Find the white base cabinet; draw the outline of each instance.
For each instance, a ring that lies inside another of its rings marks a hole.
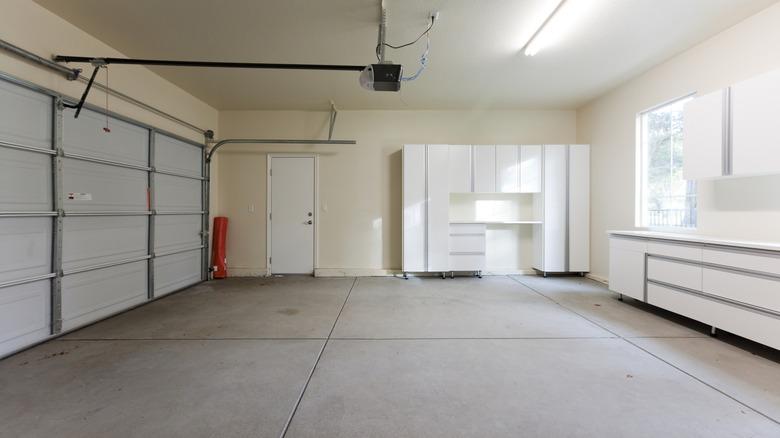
[[[660,232],[610,232],[610,289],[614,291],[702,322],[780,350],[780,245],[752,244],[744,242],[715,241],[698,236],[670,237]]]

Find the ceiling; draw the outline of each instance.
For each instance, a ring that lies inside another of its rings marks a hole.
[[[331,99],[342,109],[572,109],[774,3],[778,0],[569,0],[550,24],[557,38],[535,56],[527,57],[519,50],[556,4],[556,0],[386,0],[388,15],[388,43],[399,44],[413,40],[427,27],[429,10],[440,10],[440,18],[432,31],[429,67],[418,80],[404,83],[401,93],[380,93],[361,89],[356,72],[255,70],[155,67],[157,73],[218,109],[327,109]],[[365,65],[374,61],[378,22],[378,0],[40,0],[36,2],[130,57],[222,61],[345,64]],[[388,50],[388,60],[403,63],[406,75],[416,71],[425,40],[402,50]],[[101,56],[101,53],[73,53],[69,55]]]

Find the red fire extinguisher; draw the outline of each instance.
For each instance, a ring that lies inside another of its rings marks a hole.
[[[227,266],[225,250],[228,221],[228,217],[215,217],[214,220],[213,232],[212,253],[213,279],[223,279],[227,277]]]

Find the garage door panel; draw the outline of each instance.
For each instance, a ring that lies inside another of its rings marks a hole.
[[[52,149],[52,141],[53,99],[49,96],[15,85],[5,81],[0,81],[0,141],[47,149]]]
[[[197,146],[157,133],[155,137],[155,150],[154,165],[156,169],[198,177],[202,176],[202,161],[203,149]]]
[[[149,130],[114,118],[109,119],[110,132],[106,133],[103,129],[106,125],[106,116],[90,110],[82,110],[78,119],[73,118],[73,110],[67,109],[63,116],[63,148],[66,153],[72,153],[107,160],[140,166],[148,166],[148,148]]]
[[[52,159],[49,155],[0,147],[0,211],[52,211]]]
[[[201,215],[164,215],[155,217],[155,252],[160,253],[164,253],[189,248],[202,244],[201,235]]]
[[[156,258],[154,263],[155,287],[155,296],[161,296],[174,291],[197,283],[201,281],[201,270],[202,250],[195,250]]]
[[[135,258],[147,255],[148,236],[147,232],[148,224],[148,218],[144,216],[116,216],[114,217],[65,217],[63,225],[63,270],[67,271],[80,268]]]
[[[4,355],[44,339],[50,335],[50,280],[44,280],[0,289],[0,356]]]
[[[68,330],[94,321],[143,302],[147,299],[147,269],[148,265],[146,261],[141,261],[108,268],[84,272],[63,277],[62,284],[62,307],[63,329]]]
[[[51,217],[34,217],[32,218],[0,218],[0,283],[28,278],[51,273],[52,245],[52,229],[53,225]]]
[[[63,190],[65,195],[64,204],[66,211],[140,211],[147,210],[148,204],[147,197],[148,173],[144,171],[94,163],[72,159],[63,159]],[[68,199],[69,192],[84,193],[88,195],[80,199]]]
[[[198,180],[161,174],[155,174],[155,197],[156,209],[162,211],[202,211],[201,202],[201,196],[202,182]]]

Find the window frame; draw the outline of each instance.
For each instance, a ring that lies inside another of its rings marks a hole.
[[[692,227],[682,226],[652,226],[645,223],[646,216],[645,203],[645,193],[648,182],[645,164],[647,161],[646,151],[644,145],[644,134],[643,118],[646,114],[676,103],[694,98],[697,94],[696,91],[661,102],[636,113],[635,126],[635,227],[649,230],[677,232],[696,231],[698,227],[698,190],[696,207],[697,215],[696,222]]]

